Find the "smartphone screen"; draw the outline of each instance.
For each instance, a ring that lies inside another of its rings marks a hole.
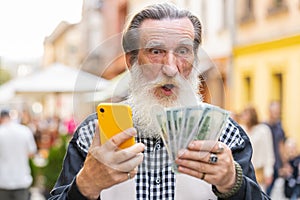
[[[98,122],[99,124],[100,136],[101,144],[103,144],[113,136],[129,128],[133,127],[132,116],[132,112],[130,106],[126,105],[127,104],[111,103],[100,103],[97,107]],[[123,149],[133,145],[135,142],[134,136],[121,144],[119,147]]]

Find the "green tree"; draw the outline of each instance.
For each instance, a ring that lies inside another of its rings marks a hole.
[[[66,145],[68,142],[68,138],[66,135],[62,135],[60,136],[60,140],[57,144],[50,148],[49,153],[48,160],[48,164],[40,170],[42,170],[42,173],[45,178],[45,186],[46,190],[51,190],[53,187],[59,175],[61,169],[64,156],[66,152]]]
[[[10,80],[11,78],[11,77],[10,73],[6,70],[0,67],[0,85],[1,85],[6,82]]]

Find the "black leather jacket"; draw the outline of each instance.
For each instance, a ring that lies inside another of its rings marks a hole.
[[[63,166],[61,173],[51,193],[51,197],[48,199],[55,200],[67,200],[71,199],[78,200],[82,200],[87,199],[78,191],[76,184],[76,176],[83,164],[88,153],[84,151],[79,146],[77,141],[80,133],[80,129],[89,125],[93,124],[97,118],[96,114],[92,114],[85,120],[81,124],[77,129],[74,134],[69,144],[68,149],[66,155],[64,159]],[[255,174],[251,161],[252,151],[252,147],[248,137],[242,128],[235,122],[231,120],[232,124],[239,129],[240,136],[244,141],[242,145],[231,148],[233,155],[235,161],[239,163],[243,170],[243,182],[241,187],[239,191],[233,196],[228,199],[233,200],[257,200],[270,199],[260,188],[256,181]],[[95,130],[95,123],[93,126]]]

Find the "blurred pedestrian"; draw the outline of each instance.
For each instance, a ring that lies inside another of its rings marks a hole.
[[[252,144],[253,150],[252,162],[254,166],[256,175],[257,181],[260,185],[265,192],[267,186],[271,185],[273,178],[273,168],[275,160],[274,156],[273,145],[272,134],[270,128],[264,124],[259,122],[257,113],[256,109],[252,106],[247,106],[243,111],[241,115],[241,123],[244,129],[248,135]]]
[[[240,123],[240,113],[232,111],[230,115],[231,118],[238,123]]]
[[[66,129],[66,131],[68,135],[72,135],[74,132],[76,128],[76,124],[75,120],[73,116],[70,117],[65,119],[64,124],[64,125]]]
[[[30,196],[29,188],[32,183],[32,179],[29,163],[29,157],[34,155],[37,149],[34,139],[33,135],[29,128],[25,126],[15,122],[11,119],[8,110],[2,110],[0,116],[0,183],[0,200],[28,200]]]
[[[285,159],[286,161],[283,166],[280,170],[279,173],[284,179],[284,195],[291,200],[295,200],[300,197],[300,155],[298,151],[297,150],[297,143],[295,139],[293,138],[289,138],[285,141],[284,146],[285,154]]]
[[[279,176],[279,171],[283,166],[283,160],[282,160],[284,148],[285,134],[285,133],[282,127],[281,120],[281,105],[279,101],[272,101],[269,106],[269,118],[266,124],[269,126],[272,132],[273,144],[275,158],[274,169],[273,180],[269,187],[268,187],[266,192],[269,196],[270,195],[272,191],[272,189],[276,180]]]

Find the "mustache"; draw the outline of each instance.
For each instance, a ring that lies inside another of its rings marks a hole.
[[[151,85],[155,87],[169,87],[167,88],[179,87],[184,84],[184,80],[178,76],[170,78],[169,77],[159,76],[158,78],[150,82],[149,81],[149,85]]]
[[[186,78],[179,74],[178,74],[173,77],[169,77],[163,74],[159,74],[156,78],[150,81],[145,78],[140,66],[136,61],[132,66],[131,70],[131,74],[132,80],[131,82],[133,85],[132,91],[140,92],[141,90],[139,89],[143,88],[147,90],[151,90],[155,88],[162,87],[164,87],[168,89],[179,88],[185,90],[188,88],[192,88],[191,81],[193,77],[191,73],[190,76]],[[135,86],[139,85],[139,87]]]

